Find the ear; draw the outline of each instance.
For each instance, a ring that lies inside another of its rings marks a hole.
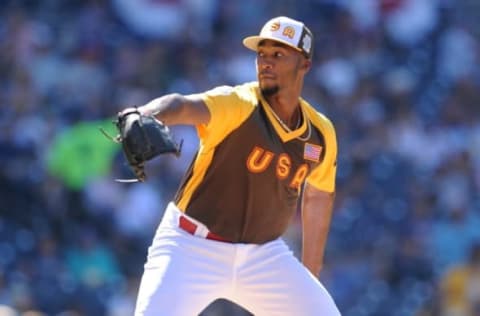
[[[305,72],[306,74],[309,71],[312,65],[312,63],[311,59],[303,58],[301,62],[301,66],[300,66]]]

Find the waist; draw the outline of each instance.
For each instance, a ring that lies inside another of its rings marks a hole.
[[[215,208],[201,209],[188,208],[187,214],[201,222],[217,234],[233,243],[254,244],[263,244],[279,237],[285,232],[292,215],[290,214],[284,214],[280,211],[270,209],[245,210],[242,212],[236,212],[227,207],[223,208],[216,206]]]
[[[221,236],[210,231],[206,225],[182,212],[173,202],[170,202],[167,207],[166,211],[164,215],[163,221],[167,221],[171,226],[178,227],[184,231],[188,233],[197,237],[212,240],[224,242],[232,242],[227,239]]]

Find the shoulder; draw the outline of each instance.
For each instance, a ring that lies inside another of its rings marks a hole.
[[[301,102],[302,106],[307,114],[308,117],[313,125],[323,133],[325,134],[326,133],[335,135],[335,129],[334,125],[330,119],[324,114],[315,109],[311,104],[306,101],[302,99],[301,98]]]
[[[217,144],[249,117],[256,107],[258,103],[258,99],[255,87],[255,83],[247,83],[242,85],[232,86],[219,86],[203,93],[203,100],[207,107],[210,113],[210,120],[207,126],[199,126],[199,133],[200,137],[208,146],[213,147]]]
[[[203,93],[202,95],[202,99],[209,109],[211,114],[222,114],[231,113],[234,115],[238,115],[243,116],[243,113],[250,113],[255,108],[258,103],[258,96],[256,90],[256,83],[253,82],[235,86],[231,86],[225,85],[216,87]]]
[[[203,93],[205,97],[218,97],[229,98],[227,97],[237,98],[245,100],[258,100],[258,82],[249,82],[243,84],[234,86],[226,85],[218,86]]]

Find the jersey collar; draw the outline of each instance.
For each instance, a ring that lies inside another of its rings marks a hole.
[[[285,130],[275,117],[273,113],[273,109],[264,98],[258,89],[257,94],[261,104],[265,111],[269,120],[273,125],[275,130],[283,142],[287,142],[301,136],[306,132],[307,124],[307,118],[303,99],[299,99],[300,106],[303,118],[301,126],[297,129],[289,132]]]

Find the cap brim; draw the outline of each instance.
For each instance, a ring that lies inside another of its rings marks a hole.
[[[256,51],[258,50],[258,44],[263,40],[270,40],[281,43],[294,49],[300,52],[302,52],[302,50],[297,47],[286,41],[280,40],[279,39],[274,37],[256,36],[250,36],[243,39],[243,45],[249,49]]]

